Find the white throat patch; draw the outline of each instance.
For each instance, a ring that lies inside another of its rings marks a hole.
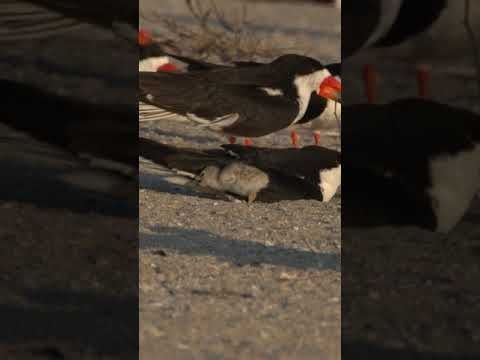
[[[480,144],[478,144],[471,150],[461,152],[452,156],[451,155],[439,156],[431,161],[430,166],[432,186],[428,191],[434,203],[433,209],[437,219],[437,231],[445,233],[451,230],[462,217],[468,208],[478,189],[480,181]]]
[[[324,70],[319,70],[311,74],[307,75],[295,76],[294,84],[297,90],[297,99],[299,106],[299,112],[294,120],[291,125],[292,125],[299,121],[304,115],[308,107],[308,106],[312,92],[317,92],[319,87],[323,80],[331,75],[327,69],[322,69]]]

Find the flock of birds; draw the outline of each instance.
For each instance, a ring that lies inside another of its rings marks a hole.
[[[232,193],[250,201],[273,201],[292,198],[312,198],[329,202],[340,186],[342,164],[342,225],[370,225],[376,222],[365,215],[372,214],[375,202],[379,207],[378,217],[389,223],[417,225],[435,231],[447,232],[453,228],[467,210],[477,190],[480,177],[480,123],[478,114],[423,98],[400,99],[388,104],[343,104],[342,137],[342,153],[319,146],[294,147],[286,149],[271,149],[230,143],[219,148],[208,150],[179,148],[138,137],[138,121],[176,119],[235,137],[259,137],[300,123],[315,122],[334,124],[340,119],[341,85],[339,64],[325,65],[309,57],[292,54],[282,56],[268,63],[241,62],[228,65],[215,64],[164,53],[152,42],[143,40],[140,49],[139,97],[139,120],[135,104],[120,106],[95,105],[55,95],[27,84],[1,80],[8,89],[0,121],[78,156],[88,154],[92,166],[108,165],[110,169],[122,169],[122,176],[138,176],[138,155],[167,167],[190,174],[192,182],[222,192]],[[109,29],[138,46],[138,12],[129,10],[126,2],[108,4],[109,0],[98,0],[92,5],[75,1],[27,0],[21,2],[8,1],[0,4],[9,11],[0,16],[0,42],[47,36],[90,23]],[[396,45],[429,28],[447,8],[447,0],[427,0],[420,2],[412,0],[364,0],[343,2],[342,21],[356,32],[342,31],[342,55],[344,59],[366,48]],[[36,112],[48,113],[50,117],[41,122],[34,121],[31,112],[23,105],[28,102],[35,105]],[[162,57],[165,63],[155,63]]]
[[[480,180],[480,124],[478,114],[421,97],[400,99],[387,104],[343,104],[342,153],[319,146],[284,149],[272,149],[250,146],[227,144],[220,149],[202,150],[178,148],[140,137],[140,155],[164,166],[190,174],[194,183],[245,197],[251,202],[256,198],[265,201],[295,198],[312,198],[327,202],[334,196],[341,183],[341,168],[343,164],[342,222],[344,226],[365,226],[387,224],[416,225],[433,231],[448,232],[458,223],[468,209],[477,191]],[[325,65],[308,57],[292,54],[281,56],[268,64],[238,62],[230,65],[218,65],[162,52],[146,33],[141,33],[139,86],[140,90],[140,121],[162,121],[166,119],[184,121],[234,137],[259,137],[312,120],[332,122],[332,104],[341,103],[340,64]],[[365,48],[393,46],[406,41],[429,28],[447,8],[447,0],[433,0],[420,3],[407,0],[389,1],[368,0],[345,2],[342,9],[342,22],[357,25],[354,32],[342,32],[342,55],[344,60]],[[427,74],[424,68],[420,73],[421,96],[425,94]],[[374,77],[367,71],[366,88],[372,90]],[[296,136],[292,136],[294,146]]]
[[[331,69],[339,69],[338,63],[327,67],[312,58],[293,54],[282,56],[269,63],[237,62],[230,66],[213,64],[188,58],[165,54],[143,30],[139,35],[141,46],[139,70],[140,102],[139,109],[140,121],[163,121],[167,119],[192,123],[197,126],[222,133],[228,136],[259,137],[273,133],[296,124],[310,122],[329,109],[328,103],[340,101],[341,82]],[[174,149],[163,144],[156,148],[153,141],[140,137],[140,155],[170,168],[187,172],[197,184],[215,191],[232,193],[247,198],[250,203],[260,194],[262,201],[297,198],[313,198],[328,202],[333,196],[340,183],[340,153],[320,146],[300,149],[270,149],[250,146],[244,150],[242,146],[226,145],[220,150]],[[306,155],[311,153],[310,164],[305,166]]]

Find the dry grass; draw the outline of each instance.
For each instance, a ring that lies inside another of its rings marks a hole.
[[[272,58],[288,51],[296,51],[291,48],[281,47],[264,38],[260,38],[248,29],[248,6],[244,3],[237,15],[226,13],[218,7],[214,0],[207,2],[199,0],[184,0],[189,12],[195,21],[194,25],[184,24],[157,14],[141,15],[144,19],[161,25],[162,30],[161,34],[155,34],[155,40],[168,52],[173,52],[177,54],[190,55],[195,54],[196,57],[213,59],[226,63],[235,60],[250,60]]]

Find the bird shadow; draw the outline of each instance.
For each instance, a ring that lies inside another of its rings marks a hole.
[[[150,229],[153,233],[140,232],[139,237],[139,245],[140,251],[149,252],[168,249],[182,254],[194,256],[213,256],[223,261],[239,266],[268,264],[304,270],[309,269],[340,271],[341,263],[341,257],[339,253],[318,253],[300,249],[288,248],[278,245],[268,246],[257,242],[227,238],[199,229],[188,229],[177,227],[155,226]]]

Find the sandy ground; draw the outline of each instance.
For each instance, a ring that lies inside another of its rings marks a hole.
[[[157,359],[159,355],[166,359],[340,359],[340,195],[327,204],[313,201],[284,201],[273,204],[254,203],[250,206],[243,202],[237,203],[213,198],[166,183],[154,165],[147,161],[141,161],[140,196],[140,359]],[[283,3],[270,8],[260,1],[248,8],[255,34],[276,41],[282,39],[282,44],[294,44],[328,63],[339,59],[339,10],[303,4],[293,6]],[[188,126],[166,122],[162,124],[142,124],[140,135],[180,146],[214,147],[226,142],[224,137]],[[160,13],[189,23],[181,1],[141,1],[141,9]],[[289,131],[283,131],[277,134],[254,140],[254,145],[282,147],[289,146]],[[301,129],[302,145],[314,143],[309,129]],[[339,148],[339,137],[325,136],[323,145]],[[288,24],[281,22],[287,12],[296,14]],[[311,50],[320,38],[326,45]],[[221,5],[228,4],[232,9],[239,3],[222,1]],[[146,27],[152,30],[153,24],[146,22]]]

